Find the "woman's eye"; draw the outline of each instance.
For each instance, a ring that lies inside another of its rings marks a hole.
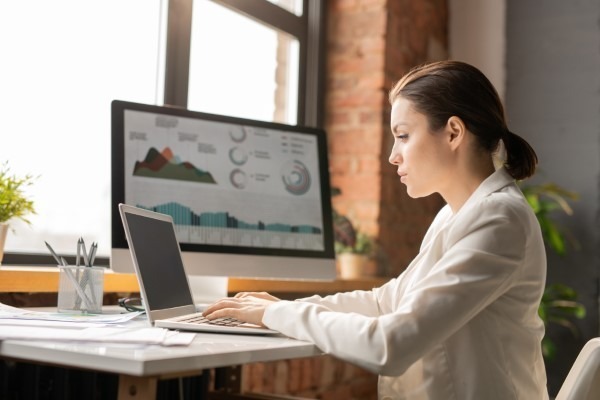
[[[401,135],[397,135],[396,138],[397,140],[406,141],[408,138],[408,134],[399,134]]]

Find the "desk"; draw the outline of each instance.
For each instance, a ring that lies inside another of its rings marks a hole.
[[[280,336],[248,336],[198,333],[191,346],[176,347],[116,345],[106,344],[16,341],[12,340],[0,342],[0,357],[21,361],[113,373],[119,375],[118,399],[156,399],[157,380],[161,379],[197,375],[204,369],[239,365],[249,363],[316,356],[322,354],[314,345]]]
[[[264,279],[245,279],[229,278],[227,291],[231,294],[241,291],[267,291],[283,298],[294,298],[320,294],[325,295],[343,291],[360,290],[367,290],[384,284],[388,279],[367,277],[358,280],[312,281],[299,281]],[[31,294],[56,293],[58,286],[58,269],[54,267],[43,268],[37,267],[4,266],[0,267],[0,295],[22,294],[20,300]],[[88,368],[91,363],[93,370],[96,366],[95,361],[85,365],[56,363],[64,356],[79,351],[66,344],[46,345],[37,351],[38,344],[5,342],[0,344],[0,357],[13,357],[20,360],[36,362],[38,355],[45,358],[38,361],[58,365]],[[150,366],[160,362],[158,356],[162,351],[145,351],[138,354],[137,358],[127,362],[136,364],[138,369],[147,369],[144,375],[136,375],[133,368],[124,372],[113,370],[100,370],[120,374],[120,387],[128,388],[127,382],[134,382],[138,386],[156,387],[157,380],[173,373],[168,371],[152,371]],[[319,354],[313,345],[304,344],[299,347],[294,346],[279,348],[276,353],[268,357],[264,350],[257,349],[243,351],[248,358],[239,363],[247,363],[309,357]],[[104,293],[125,293],[138,292],[139,288],[135,275],[114,273],[108,270],[105,276]],[[194,366],[187,369],[182,369],[174,373],[180,376],[198,371]],[[208,356],[197,355],[199,363],[210,361]],[[213,368],[227,365],[213,365],[208,363],[205,368]],[[191,348],[184,348],[183,353],[193,354]],[[96,355],[96,359],[111,360],[109,356],[104,357]],[[56,304],[53,297],[53,303],[43,302],[44,305]],[[171,364],[176,362],[176,358],[167,361]],[[117,356],[113,361],[122,362]],[[24,306],[31,304],[40,304],[24,302]],[[134,398],[124,396],[120,398]]]

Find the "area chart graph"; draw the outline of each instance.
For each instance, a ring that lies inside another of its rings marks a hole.
[[[216,182],[211,174],[196,167],[188,161],[182,161],[177,157],[173,153],[169,147],[164,148],[160,153],[156,148],[152,147],[148,151],[144,161],[136,161],[133,171],[134,176],[157,178],[186,181],[200,183],[206,183],[215,184]]]
[[[321,228],[309,225],[293,225],[277,222],[268,223],[263,221],[248,222],[235,217],[228,212],[208,212],[196,213],[188,207],[176,202],[171,202],[158,205],[148,206],[137,204],[138,207],[169,215],[173,218],[177,235],[179,240],[188,243],[231,245],[265,248],[280,248],[318,250],[322,250],[324,246]]]
[[[322,230],[320,228],[308,225],[292,225],[281,223],[267,223],[259,221],[253,223],[243,221],[231,215],[227,212],[208,212],[197,214],[188,207],[176,202],[168,203],[149,207],[141,205],[137,205],[142,208],[169,215],[173,218],[175,225],[194,226],[216,228],[228,228],[277,232],[302,233],[320,234]]]

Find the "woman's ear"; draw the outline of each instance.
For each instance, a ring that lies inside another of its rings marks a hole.
[[[447,134],[448,143],[454,151],[465,139],[466,131],[466,127],[462,119],[456,116],[453,116],[448,119],[445,129]]]

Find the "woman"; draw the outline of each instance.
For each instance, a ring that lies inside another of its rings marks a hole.
[[[425,236],[418,255],[401,275],[379,288],[323,297],[315,296],[295,301],[281,301],[265,293],[241,293],[234,298],[222,299],[204,312],[209,319],[230,316],[277,330],[288,336],[313,342],[325,352],[380,374],[379,397],[383,399],[476,400],[547,399],[546,378],[541,349],[544,326],[537,313],[545,282],[546,260],[540,228],[534,215],[515,182],[533,175],[537,162],[536,154],[526,141],[508,130],[502,105],[493,86],[479,70],[465,63],[444,61],[415,68],[403,77],[390,92],[391,126],[394,142],[389,161],[394,165],[409,195],[414,198],[439,193],[447,203],[438,214]],[[501,140],[507,153],[503,165],[496,170],[493,159]]]

